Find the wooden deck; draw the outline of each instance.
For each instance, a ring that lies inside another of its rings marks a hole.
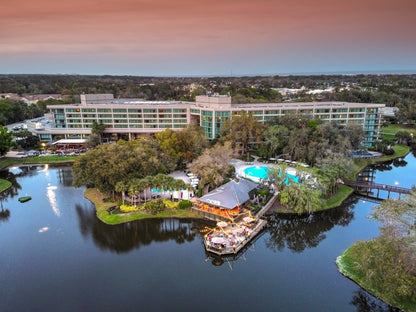
[[[231,225],[221,230],[210,233],[205,235],[204,240],[204,244],[207,251],[221,256],[223,255],[236,254],[242,249],[255,237],[260,233],[262,229],[266,226],[267,222],[266,220],[258,219],[252,228],[247,228],[237,225],[233,226]]]
[[[221,256],[233,254],[237,254],[241,250],[247,246],[264,228],[267,224],[267,221],[261,218],[270,210],[277,198],[277,194],[274,194],[267,204],[260,209],[256,214],[252,225],[240,223],[241,218],[236,218],[236,220],[240,220],[236,223],[231,220],[222,220],[225,221],[231,221],[227,227],[216,229],[210,233],[206,234],[204,238],[204,244],[206,251]],[[210,218],[218,221],[222,219],[212,216]],[[209,217],[206,214],[205,217]]]

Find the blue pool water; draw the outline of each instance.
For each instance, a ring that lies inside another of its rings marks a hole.
[[[267,173],[268,167],[264,166],[252,166],[254,167],[249,167],[244,170],[245,175],[249,177],[259,178],[260,179],[264,179],[267,177]],[[290,178],[296,183],[300,182],[299,181],[299,177],[288,174],[287,173],[288,178]],[[288,183],[288,179],[286,179],[285,183]]]

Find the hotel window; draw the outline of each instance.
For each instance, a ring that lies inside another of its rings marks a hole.
[[[142,118],[142,115],[140,114],[129,114],[128,117],[131,118]]]

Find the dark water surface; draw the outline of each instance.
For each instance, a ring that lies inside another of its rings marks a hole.
[[[0,219],[0,311],[361,311],[393,311],[339,273],[335,264],[336,257],[357,240],[378,236],[378,225],[366,218],[375,204],[363,198],[353,197],[343,207],[306,217],[285,217],[274,215],[270,217],[269,226],[247,250],[234,259],[215,259],[208,257],[203,248],[201,230],[210,223],[198,220],[146,220],[115,226],[105,225],[96,218],[93,205],[83,197],[84,188],[73,188],[71,167],[31,166],[2,171],[0,176],[14,182],[14,187],[2,195],[2,205]],[[373,174],[377,182],[391,184],[398,180],[400,186],[409,187],[416,182],[410,172],[416,172],[416,159],[411,154],[405,158],[406,166],[396,167],[393,163],[389,172],[387,167]],[[32,195],[32,200],[25,203],[18,202],[18,196]]]

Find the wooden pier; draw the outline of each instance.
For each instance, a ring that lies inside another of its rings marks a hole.
[[[397,193],[400,195],[403,194],[410,194],[411,190],[407,188],[376,183],[371,182],[353,181],[344,181],[344,184],[348,186],[353,187],[355,192],[357,192],[361,194],[367,194],[367,195],[373,191],[371,190],[377,190],[377,197],[378,199],[380,190],[388,192],[388,199],[390,196],[390,192]]]
[[[274,194],[267,204],[259,210],[253,219],[253,221],[249,223],[229,223],[226,227],[217,229],[205,235],[204,240],[204,244],[207,251],[220,256],[233,254],[237,254],[241,250],[262,231],[267,224],[267,221],[262,218],[266,212],[270,210],[277,198],[277,194]]]
[[[236,254],[242,249],[255,237],[261,232],[266,225],[268,221],[260,219],[257,219],[251,228],[248,226],[230,225],[217,231],[212,232],[205,235],[204,240],[204,244],[207,251],[221,256],[223,255]]]

